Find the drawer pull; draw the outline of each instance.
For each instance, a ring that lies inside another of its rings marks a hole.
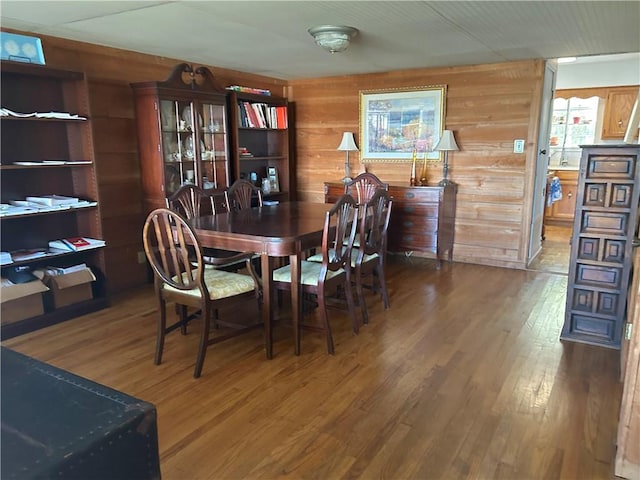
[[[411,227],[415,224],[411,221],[404,221],[403,224],[404,227]]]
[[[408,198],[411,199],[415,197],[415,194],[411,192],[406,192],[404,196],[406,197],[404,198]]]
[[[411,206],[407,206],[403,208],[403,211],[407,213],[413,213],[415,210],[415,208]]]
[[[403,240],[410,242],[414,241],[413,240],[413,236],[407,235],[409,236],[402,236]]]

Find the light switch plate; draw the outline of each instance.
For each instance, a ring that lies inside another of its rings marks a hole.
[[[523,153],[524,151],[525,140],[521,139],[517,139],[515,140],[514,141],[514,150],[513,148],[514,153]]]

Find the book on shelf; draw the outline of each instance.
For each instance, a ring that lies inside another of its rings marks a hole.
[[[27,196],[25,201],[45,205],[50,206],[59,205],[70,205],[75,204],[79,202],[79,198],[75,197],[71,197],[58,195],[52,194],[54,195],[32,196]]]
[[[44,257],[48,254],[45,248],[37,248],[35,249],[24,249],[16,250],[11,252],[11,256],[14,262],[18,262],[40,258]]]
[[[2,251],[0,253],[0,265],[7,265],[13,263],[13,261],[12,256],[10,252]]]
[[[84,263],[68,266],[48,266],[44,269],[46,274],[51,276],[64,275],[68,274],[87,269],[87,265]]]
[[[106,245],[104,240],[95,239],[87,237],[71,237],[63,239],[53,240],[48,242],[49,247],[54,249],[70,251],[79,251],[101,247]]]
[[[276,124],[278,129],[288,129],[287,108],[286,106],[277,106],[276,108],[275,106],[276,112],[276,116],[277,122]]]

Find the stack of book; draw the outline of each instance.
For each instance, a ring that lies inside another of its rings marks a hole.
[[[240,92],[256,94],[268,96],[272,95],[271,94],[269,90],[242,86],[234,85],[226,87],[227,90],[237,91]]]
[[[42,196],[28,196],[23,200],[11,200],[9,204],[2,204],[0,208],[0,216],[22,215],[33,213],[39,213],[57,210],[88,207],[97,205],[97,202],[93,201],[83,200],[78,198],[58,195],[44,195]]]
[[[48,242],[49,248],[64,251],[72,251],[74,252],[91,249],[102,247],[106,245],[104,240],[95,239],[87,237],[70,237],[68,238],[53,240]]]
[[[251,152],[250,153],[246,147],[239,147],[239,156],[242,157],[253,157],[253,155]]]

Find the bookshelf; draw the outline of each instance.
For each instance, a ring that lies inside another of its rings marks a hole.
[[[106,286],[104,248],[99,248],[78,252],[48,254],[48,242],[56,239],[81,236],[102,239],[102,230],[86,77],[84,73],[18,62],[1,61],[0,69],[2,108],[22,114],[45,113],[25,117],[4,114],[0,117],[2,133],[0,144],[1,201],[0,218],[1,233],[0,248],[4,253],[22,250],[45,250],[45,255],[29,257],[2,265],[2,276],[6,277],[10,269],[20,265],[37,268],[85,263],[90,267],[97,279],[92,284],[92,299],[56,309],[44,293],[44,314],[7,324],[1,323],[2,337],[8,338],[106,307],[109,303]],[[79,202],[58,207],[46,206],[27,208],[23,211],[12,210],[13,203],[26,201],[26,197],[44,197],[55,195],[78,198]]]
[[[235,178],[242,178],[252,181],[256,186],[261,187],[265,178],[270,180],[271,190],[263,195],[266,201],[291,201],[294,197],[295,187],[293,173],[293,162],[291,156],[291,108],[286,98],[235,91],[230,92],[230,102],[233,172]]]

